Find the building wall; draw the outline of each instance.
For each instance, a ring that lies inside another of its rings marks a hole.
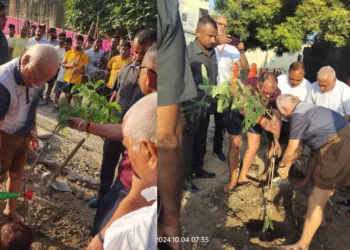
[[[186,42],[188,44],[195,39],[195,32],[198,20],[198,19],[204,15],[208,15],[209,13],[209,1],[207,0],[179,0],[179,8],[180,16],[185,34]]]
[[[10,0],[10,16],[34,22],[47,23],[50,27],[54,27],[63,29],[65,24],[63,2],[64,4],[64,0]]]
[[[258,49],[254,50],[249,50],[246,52],[246,56],[250,65],[253,63],[256,63],[258,68],[262,68],[264,69],[268,68],[271,72],[274,69],[278,69],[282,71],[282,73],[286,73],[291,63],[297,61],[297,60],[299,53],[294,53],[290,54],[286,53],[279,57],[275,54],[273,50],[265,51],[260,50],[262,49]]]

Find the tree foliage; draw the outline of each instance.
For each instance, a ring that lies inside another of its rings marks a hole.
[[[229,24],[229,32],[232,36],[237,37],[243,40],[248,48],[275,49],[278,54],[286,52],[294,52],[301,49],[302,44],[311,38],[320,41],[327,41],[336,46],[343,46],[348,42],[350,30],[350,0],[295,0],[291,1],[285,0],[216,0],[215,6],[217,11],[228,18]]]
[[[99,29],[103,32],[108,32],[117,28],[128,28],[131,34],[135,35],[139,29],[155,29],[156,27],[157,15],[156,0],[67,0],[64,5],[67,24],[77,32],[85,34],[89,31],[90,26],[93,21],[97,22],[97,16],[99,16]]]
[[[233,85],[229,82],[224,82],[217,85],[211,85],[208,79],[206,67],[203,64],[201,70],[202,71],[203,83],[198,87],[202,90],[204,90],[205,94],[201,99],[193,99],[185,103],[182,110],[184,114],[192,120],[205,113],[205,111],[215,103],[217,104],[217,112],[222,113],[229,110],[236,110],[245,114],[243,124],[242,132],[246,132],[251,126],[255,125],[259,117],[270,111],[264,107],[267,105],[266,100],[262,99],[259,93],[254,90],[253,91],[251,86],[247,86],[243,84],[238,80],[236,85]]]
[[[62,129],[69,125],[66,119],[68,117],[81,117],[87,120],[90,120],[96,123],[100,123],[105,124],[109,122],[118,123],[119,119],[114,115],[117,111],[121,112],[121,109],[118,103],[114,102],[108,102],[105,97],[102,96],[97,93],[97,89],[102,88],[100,87],[104,84],[104,80],[100,80],[96,82],[89,82],[85,84],[79,84],[75,85],[72,89],[72,93],[77,92],[74,96],[80,97],[85,99],[84,103],[80,103],[73,107],[70,105],[63,102],[60,103],[60,112],[58,118],[58,123]]]

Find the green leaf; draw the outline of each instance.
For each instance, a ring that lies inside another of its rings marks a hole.
[[[94,85],[94,86],[95,91],[97,89],[103,85],[104,85],[104,81],[102,80],[98,80]]]
[[[113,123],[115,124],[119,124],[119,118],[118,118],[115,116],[109,116],[109,120]]]
[[[74,84],[74,85],[71,90],[71,93],[73,93],[80,90],[81,89],[83,85],[81,84]]]
[[[116,102],[109,102],[108,105],[109,107],[113,107],[119,111],[117,112],[122,112],[120,105]]]

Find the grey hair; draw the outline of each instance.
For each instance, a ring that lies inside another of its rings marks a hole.
[[[298,97],[291,94],[283,94],[278,97],[276,101],[276,106],[277,104],[278,109],[280,109],[284,107],[289,106],[291,103],[292,105],[293,99],[294,101],[296,97],[297,98],[299,99]]]
[[[319,71],[317,75],[317,79],[325,79],[332,80],[336,78],[336,73],[334,69],[330,66],[325,66],[323,67],[319,70]]]
[[[29,54],[30,58],[28,67],[33,67],[44,66],[47,67],[54,67],[58,68],[59,64],[59,59],[58,54],[54,47],[50,45],[44,44],[38,44],[31,47],[25,52],[24,56]]]
[[[143,64],[144,66],[153,70],[156,72],[157,72],[157,45],[155,44],[147,51],[143,60]]]
[[[156,145],[157,143],[157,93],[152,93],[142,98],[129,109],[124,118],[126,121],[123,130],[124,137],[128,138],[131,146],[131,150],[135,152],[139,152],[140,147],[142,140],[148,140]]]

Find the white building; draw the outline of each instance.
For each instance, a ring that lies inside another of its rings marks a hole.
[[[186,41],[187,45],[195,39],[195,32],[198,20],[203,16],[205,16],[209,15],[209,10],[210,6],[209,4],[209,0],[179,0],[179,8],[180,16],[185,34]]]

